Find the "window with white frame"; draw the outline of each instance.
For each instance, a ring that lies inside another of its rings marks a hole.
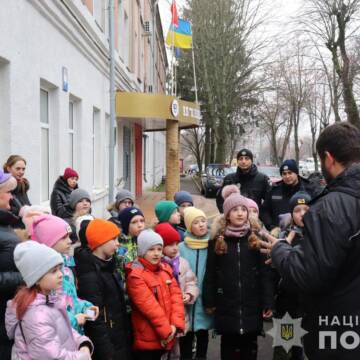
[[[49,109],[49,92],[44,89],[40,89],[40,117],[41,139],[41,201],[48,201],[50,192],[49,182],[50,170],[49,158],[50,148],[50,132]]]
[[[75,151],[76,147],[75,140],[76,142],[75,123],[75,105],[74,101],[70,101],[69,104],[69,112],[68,127],[69,155],[69,164],[73,169],[75,166]]]
[[[92,168],[92,172],[93,188],[97,188],[101,187],[101,160],[102,162],[101,155],[101,150],[100,146],[101,142],[100,117],[100,112],[97,108],[93,108],[92,131],[92,162],[93,164]]]

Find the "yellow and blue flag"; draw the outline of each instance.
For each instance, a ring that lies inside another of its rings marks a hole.
[[[167,36],[166,43],[167,45],[177,47],[175,48],[190,49],[192,48],[192,31],[190,22],[186,21],[182,19],[178,19],[178,27],[174,24],[171,25]]]

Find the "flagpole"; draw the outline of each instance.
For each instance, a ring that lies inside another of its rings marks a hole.
[[[193,69],[194,82],[195,92],[195,98],[197,105],[198,103],[198,90],[197,86],[196,69],[195,62],[194,47],[194,43],[192,43],[192,53]]]
[[[172,96],[174,96],[174,51],[175,33],[173,30],[172,34],[172,46],[171,50],[172,56]],[[176,29],[172,29],[174,30]]]

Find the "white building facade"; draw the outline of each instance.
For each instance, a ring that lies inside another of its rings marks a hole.
[[[79,185],[92,195],[94,215],[103,217],[108,200],[110,131],[109,98],[108,6],[106,0],[13,0],[1,3],[0,19],[0,158],[3,163],[10,154],[19,154],[27,160],[26,176],[30,182],[29,198],[33,204],[46,204],[49,200],[53,185],[58,176],[70,165],[80,174]],[[140,196],[141,191],[159,183],[165,171],[165,137],[163,133],[143,133],[133,120],[118,119],[115,135],[115,184],[118,188],[125,187]],[[117,54],[116,69],[116,82],[118,90],[132,92],[143,92],[149,90],[151,46],[149,38],[143,35],[145,17],[149,16],[150,6],[147,0],[115,0]],[[166,61],[157,54],[157,85],[159,92],[165,91]],[[141,166],[136,169],[135,136],[141,136]],[[162,34],[157,34],[158,50],[163,48]],[[135,186],[141,176],[141,189]]]

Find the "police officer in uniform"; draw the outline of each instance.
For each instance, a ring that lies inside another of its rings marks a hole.
[[[280,168],[280,172],[282,180],[273,184],[271,191],[267,195],[260,209],[260,217],[267,229],[271,230],[274,228],[279,226],[279,215],[289,213],[290,211],[290,198],[296,193],[301,190],[307,192],[312,198],[316,191],[316,185],[299,175],[299,170],[296,161],[292,159],[284,161]]]

